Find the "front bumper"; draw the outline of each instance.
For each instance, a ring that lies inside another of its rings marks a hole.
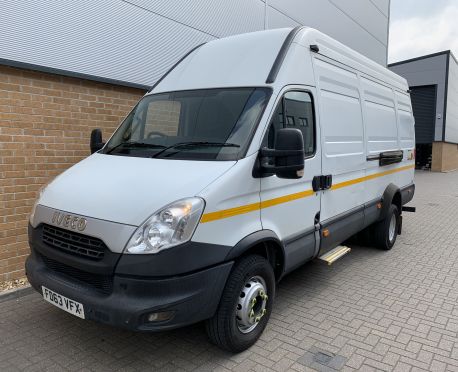
[[[158,331],[176,328],[195,323],[212,317],[216,310],[233,262],[227,262],[187,274],[155,277],[151,276],[129,275],[117,273],[115,267],[120,257],[110,256],[96,267],[82,267],[80,261],[73,259],[65,262],[65,257],[40,243],[39,239],[30,239],[31,253],[26,262],[26,274],[30,284],[41,294],[42,286],[83,304],[86,318],[114,326],[140,331]],[[152,312],[173,311],[173,317],[169,320],[157,322],[147,322],[147,315]],[[37,232],[32,229],[30,238]],[[113,267],[107,263],[114,263]]]
[[[47,267],[40,256],[35,251],[26,260],[26,274],[31,285],[41,294],[43,286],[83,304],[86,318],[107,324],[132,330],[145,331],[157,331],[176,328],[201,321],[210,318],[215,312],[228,275],[232,266],[232,262],[227,263],[191,274],[177,277],[156,279],[126,277],[114,275],[112,291],[109,295],[102,294],[80,283],[70,280],[64,275],[60,275]],[[171,320],[160,322],[147,322],[146,318],[149,313],[160,311],[173,311],[174,315]]]

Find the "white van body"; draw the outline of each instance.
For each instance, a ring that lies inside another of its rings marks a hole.
[[[215,147],[215,160],[175,158],[191,151],[186,146],[164,157],[131,155],[137,150],[119,152],[110,145],[119,139],[123,124],[104,147],[59,176],[44,189],[31,216],[29,231],[32,254],[25,265],[29,282],[50,301],[58,304],[68,298],[84,307],[83,317],[136,330],[164,330],[207,319],[210,338],[224,348],[238,352],[255,342],[267,323],[274,294],[270,279],[257,274],[239,284],[257,288],[249,301],[261,303],[260,307],[251,306],[257,313],[242,313],[246,303],[234,300],[233,330],[222,330],[222,312],[228,316],[224,299],[236,272],[245,270],[242,261],[251,257],[250,266],[262,265],[261,258],[269,264],[276,281],[295,268],[338,247],[345,240],[365,229],[373,228],[378,245],[390,250],[401,227],[401,207],[412,199],[414,192],[414,121],[406,80],[320,32],[306,27],[256,32],[212,41],[193,50],[172,69],[142,100],[179,96],[183,92],[239,89],[260,97],[258,103],[246,103],[242,112],[247,117],[259,107],[257,120],[246,139],[231,135],[238,145],[222,147],[204,142],[203,146]],[[156,251],[129,250],[134,234],[154,213],[175,202],[186,198],[184,210],[196,208],[195,226],[183,233],[187,240]],[[294,171],[291,178],[263,171],[262,149],[276,142],[281,126],[301,132],[304,143],[303,170]],[[106,250],[99,261],[85,257],[84,237],[103,243]],[[185,108],[170,98],[166,121]],[[198,115],[208,121],[219,117],[208,107],[207,112]],[[234,159],[230,154],[245,141],[244,150]],[[156,129],[149,139],[168,137]],[[132,282],[141,281],[145,289],[151,284],[151,290],[143,291]],[[133,123],[124,133],[124,139],[136,130]],[[207,130],[217,130],[218,122],[212,127],[206,122]],[[237,96],[228,94],[232,102],[238,102]]]

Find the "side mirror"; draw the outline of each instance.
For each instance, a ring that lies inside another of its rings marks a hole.
[[[302,133],[299,129],[291,128],[283,128],[277,131],[275,145],[274,149],[263,148],[260,152],[261,154],[261,172],[263,176],[275,174],[278,178],[293,179],[298,179],[303,176],[305,152],[304,151],[304,143]]]
[[[102,133],[101,129],[97,128],[92,130],[90,140],[90,150],[92,155],[95,152],[100,150],[105,144],[102,140]]]

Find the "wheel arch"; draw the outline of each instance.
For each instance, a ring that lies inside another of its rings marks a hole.
[[[385,190],[382,197],[382,208],[379,220],[383,220],[388,213],[389,209],[392,204],[396,205],[400,214],[402,210],[402,196],[400,188],[392,183],[390,183]]]
[[[285,252],[283,244],[275,233],[270,230],[260,230],[249,235],[239,241],[229,252],[226,257],[226,261],[230,260],[234,260],[240,257],[250,254],[258,254],[266,258],[271,264],[274,270],[276,280],[278,281],[284,273],[285,263]]]

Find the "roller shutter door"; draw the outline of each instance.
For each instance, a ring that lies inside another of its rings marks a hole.
[[[436,92],[437,86],[433,85],[431,86],[422,86],[409,88],[411,89],[411,97],[413,109],[413,113],[415,118],[415,126],[416,144],[431,144],[434,140],[435,121],[436,111]]]

